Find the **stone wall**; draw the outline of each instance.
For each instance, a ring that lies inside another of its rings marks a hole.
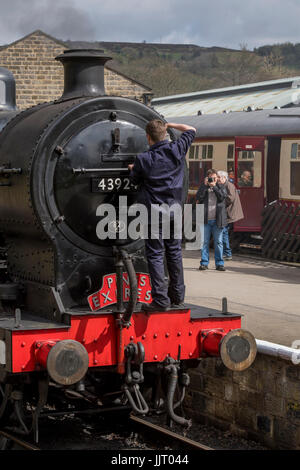
[[[286,361],[257,353],[255,361],[248,370],[241,372],[232,372],[223,365],[221,359],[215,358],[203,359],[199,367],[190,371],[191,379],[191,384],[187,392],[185,406],[189,414],[197,421],[230,431],[243,437],[255,440],[275,449],[300,449],[300,367]]]
[[[16,101],[18,109],[24,109],[42,102],[48,102],[57,99],[62,95],[63,89],[63,67],[61,63],[55,60],[55,57],[67,49],[66,45],[45,34],[41,31],[37,31],[22,39],[0,49],[0,66],[7,68],[13,73],[16,81]],[[108,95],[122,96],[137,99],[143,102],[143,94],[151,91],[137,82],[107,67],[105,70],[105,88]]]

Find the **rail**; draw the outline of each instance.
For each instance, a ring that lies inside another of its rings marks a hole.
[[[178,441],[194,450],[203,450],[201,451],[215,450],[215,449],[186,437],[181,435],[174,432],[169,429],[164,428],[139,417],[131,415],[130,420],[137,425],[142,427],[156,432],[168,438]]]
[[[7,432],[5,431],[1,431],[0,429],[0,438],[1,438],[7,441],[11,441],[15,443],[26,450],[36,451],[41,449],[32,444],[21,439],[15,435]],[[0,443],[0,449],[3,450],[6,443],[4,441],[4,446],[2,447]]]

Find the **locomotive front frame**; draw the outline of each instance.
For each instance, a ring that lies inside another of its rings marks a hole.
[[[164,407],[170,419],[188,426],[190,421],[174,413],[174,389],[179,386],[181,403],[189,379],[187,369],[198,365],[200,359],[209,356],[220,356],[227,367],[240,371],[250,366],[256,355],[256,344],[251,334],[241,329],[241,315],[228,313],[225,298],[221,311],[191,305],[149,314],[142,312],[138,301],[136,275],[147,272],[142,240],[130,240],[115,245],[99,242],[75,219],[84,215],[84,201],[88,200],[92,209],[103,200],[101,194],[94,191],[89,178],[96,178],[106,169],[113,172],[124,171],[133,155],[144,150],[145,137],[143,131],[148,120],[162,117],[145,105],[125,98],[105,96],[103,88],[104,79],[103,66],[108,58],[96,51],[68,51],[60,58],[65,68],[65,88],[63,96],[55,102],[42,104],[18,114],[10,120],[0,134],[0,175],[9,179],[9,184],[2,186],[0,228],[5,236],[8,269],[6,282],[0,285],[0,297],[4,308],[0,315],[0,422],[3,426],[15,412],[19,419],[20,433],[32,434],[38,443],[38,419],[54,388],[64,397],[70,388],[83,398],[84,389],[94,390],[93,406],[101,398],[117,394],[139,414],[146,414],[153,406],[144,398],[143,391],[149,379],[154,395],[158,396],[160,376],[166,377]],[[115,270],[116,274],[116,303],[108,308],[91,311],[87,298],[99,289],[99,281]],[[123,303],[123,270],[127,271],[130,284],[130,295],[126,307]],[[64,202],[64,187],[77,197],[78,206],[69,208]],[[28,401],[32,409],[32,426],[27,427],[23,418]],[[75,139],[84,134],[85,129],[91,129],[91,139]],[[161,401],[155,399],[153,405],[157,412]],[[89,222],[95,228],[95,213]],[[130,136],[134,131],[139,145]],[[127,151],[119,151],[122,146],[128,147]]]

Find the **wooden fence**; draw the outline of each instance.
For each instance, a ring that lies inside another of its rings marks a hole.
[[[281,201],[276,201],[264,207],[262,215],[262,230],[261,234],[263,238],[261,249],[262,255],[263,257],[292,262],[300,262],[300,204],[296,203],[288,203]]]

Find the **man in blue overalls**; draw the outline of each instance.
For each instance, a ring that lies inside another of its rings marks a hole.
[[[152,304],[143,304],[143,311],[166,311],[170,306],[175,307],[183,306],[185,291],[183,272],[181,245],[181,240],[174,236],[174,221],[171,220],[171,229],[169,238],[164,238],[160,225],[157,238],[151,237],[151,208],[164,204],[170,207],[175,204],[183,204],[183,188],[185,157],[190,146],[195,136],[196,129],[188,125],[171,123],[166,124],[157,118],[146,125],[146,136],[150,146],[149,150],[137,156],[134,165],[129,165],[131,180],[133,184],[140,185],[139,192],[139,202],[144,204],[148,211],[148,236],[145,240],[145,248],[152,288]],[[170,127],[183,133],[177,141],[169,141],[166,137],[166,132]],[[165,279],[164,258],[165,254],[170,281],[168,286]]]

